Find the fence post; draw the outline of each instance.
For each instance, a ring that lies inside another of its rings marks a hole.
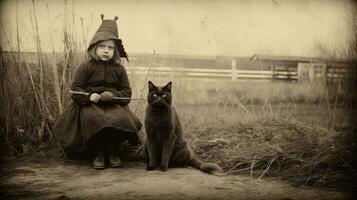
[[[312,82],[316,81],[315,80],[315,67],[313,63],[310,63],[309,70],[309,80]]]
[[[236,61],[234,57],[231,61],[231,65],[232,71],[231,70],[232,75],[231,73],[232,77],[232,81],[236,81],[237,79],[237,74]]]
[[[297,70],[298,78],[298,82],[306,81],[310,81],[309,70],[310,72],[310,65],[312,64],[308,63],[299,62],[298,65]]]
[[[328,76],[327,73],[328,73],[327,69],[327,65],[328,64],[324,63],[322,64],[321,65],[321,78],[323,82],[326,82]]]

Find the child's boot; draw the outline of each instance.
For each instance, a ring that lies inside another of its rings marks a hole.
[[[93,161],[93,168],[99,170],[104,169],[105,167],[105,159],[103,151],[98,151],[96,156],[94,160]]]
[[[122,167],[122,163],[118,155],[118,153],[115,148],[111,148],[109,152],[109,157],[108,155],[109,161],[109,163],[112,168]]]

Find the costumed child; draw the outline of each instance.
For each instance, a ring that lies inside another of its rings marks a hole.
[[[71,87],[72,94],[71,96],[72,100],[58,121],[55,126],[54,133],[55,137],[59,140],[67,155],[79,155],[84,152],[90,152],[94,154],[93,169],[103,169],[108,166],[113,167],[120,167],[122,164],[119,156],[122,142],[128,140],[130,144],[135,145],[141,144],[137,133],[142,129],[142,124],[138,118],[132,113],[128,106],[132,92],[126,71],[123,65],[121,65],[121,58],[128,59],[121,39],[119,39],[117,26],[116,22],[118,18],[116,16],[113,20],[103,19],[105,15],[101,14],[102,23],[92,39],[87,50],[89,59],[78,67],[73,81]]]

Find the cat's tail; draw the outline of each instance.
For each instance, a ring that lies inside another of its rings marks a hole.
[[[218,175],[223,175],[224,173],[222,169],[217,164],[213,163],[206,163],[201,161],[196,158],[194,158],[189,161],[188,161],[187,165],[195,168],[201,170],[201,171],[209,174]]]

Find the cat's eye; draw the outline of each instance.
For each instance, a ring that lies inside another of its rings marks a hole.
[[[153,97],[157,98],[155,97],[159,96],[157,94],[153,94]]]
[[[165,98],[166,98],[166,94],[163,94],[162,97]]]

